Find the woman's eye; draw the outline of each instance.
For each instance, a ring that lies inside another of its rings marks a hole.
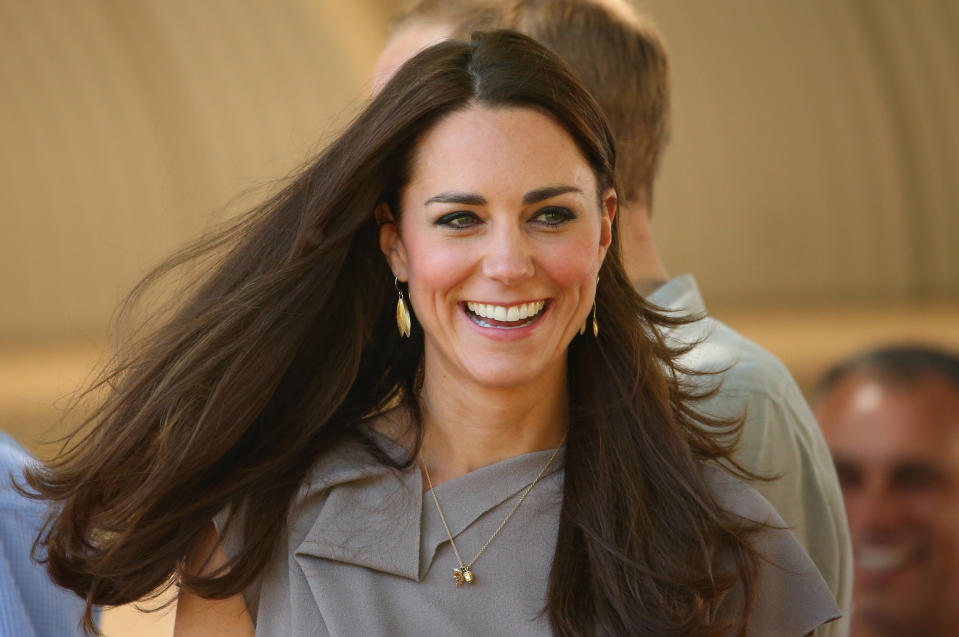
[[[445,226],[456,229],[463,228],[468,228],[481,222],[474,212],[464,211],[457,211],[442,216],[436,220],[435,224]]]
[[[576,216],[573,212],[566,208],[558,207],[548,207],[541,210],[535,215],[534,220],[549,226],[557,226],[562,224],[575,218]]]

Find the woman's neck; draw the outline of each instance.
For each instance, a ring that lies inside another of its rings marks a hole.
[[[483,387],[446,374],[425,374],[423,389],[419,397],[424,436],[420,459],[429,468],[434,485],[488,465],[523,454],[557,447],[562,441],[568,425],[568,398],[565,365],[522,387],[500,388]]]

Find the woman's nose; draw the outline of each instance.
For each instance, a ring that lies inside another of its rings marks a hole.
[[[534,272],[534,265],[527,239],[521,229],[511,225],[507,227],[502,227],[488,236],[482,268],[484,275],[505,285],[512,285],[532,276]]]

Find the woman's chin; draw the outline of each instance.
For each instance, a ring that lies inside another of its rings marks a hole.
[[[498,361],[492,364],[488,361],[483,365],[467,367],[469,375],[475,384],[485,388],[500,390],[527,387],[533,384],[544,375],[544,367],[531,368],[528,357],[526,360],[508,361]]]

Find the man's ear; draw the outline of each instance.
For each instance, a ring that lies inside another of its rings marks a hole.
[[[388,205],[384,202],[377,205],[374,211],[374,215],[379,229],[379,246],[395,276],[402,281],[408,281],[407,257],[405,247],[400,236],[396,221]]]
[[[607,188],[603,193],[601,199],[601,225],[600,246],[603,257],[612,242],[612,224],[618,210],[618,200],[614,188]]]

